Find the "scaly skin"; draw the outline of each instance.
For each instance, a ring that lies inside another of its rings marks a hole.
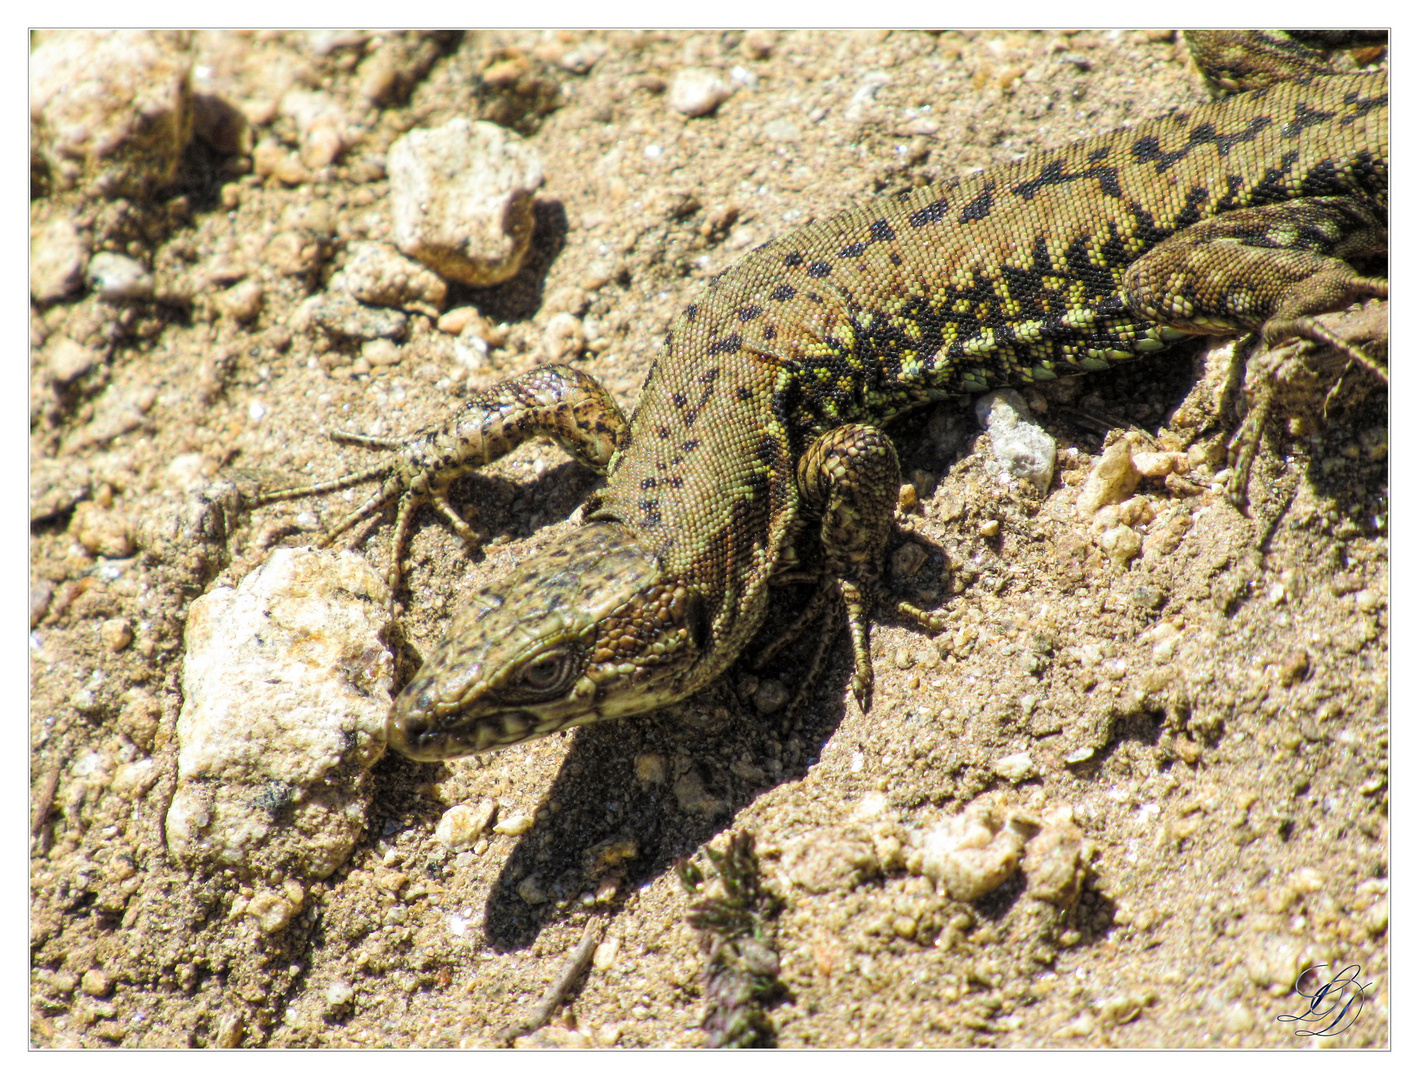
[[[1281,83],[848,211],[771,241],[719,276],[673,322],[629,425],[595,382],[571,368],[540,369],[492,388],[448,426],[357,478],[386,477],[380,493],[334,532],[393,498],[402,499],[394,562],[396,572],[412,503],[426,496],[456,522],[441,493],[450,478],[533,434],[550,434],[609,479],[584,507],[586,526],[533,567],[479,590],[393,706],[389,744],[414,758],[440,759],[504,746],[598,719],[639,713],[685,698],[721,675],[760,629],[775,584],[812,577],[845,600],[856,662],[854,689],[865,708],[871,688],[867,614],[880,601],[879,574],[900,477],[895,451],[878,425],[923,402],[1094,371],[1156,351],[1189,334],[1256,331],[1267,341],[1299,335],[1333,344],[1311,317],[1387,291],[1384,280],[1358,276],[1346,262],[1386,249],[1387,77],[1382,72]],[[532,382],[558,405],[536,415],[490,406],[519,399]],[[798,554],[808,528],[817,532],[823,556],[804,566]],[[937,618],[903,604],[887,605],[931,630],[943,628]]]

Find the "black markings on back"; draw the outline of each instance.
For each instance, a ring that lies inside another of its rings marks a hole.
[[[804,254],[798,252],[794,252],[786,255],[783,260],[785,266],[791,268],[801,265],[805,260]]]
[[[1358,91],[1353,91],[1346,94],[1343,100],[1348,105],[1352,106],[1355,111],[1341,118],[1340,122],[1341,126],[1349,126],[1375,109],[1388,106],[1388,96],[1387,91],[1372,98],[1361,98]]]
[[[659,508],[658,500],[646,499],[639,502],[640,508],[646,513],[642,523],[645,527],[652,528],[657,527],[661,524],[662,518]]]
[[[692,321],[696,318],[698,311],[698,303],[690,303],[685,309],[685,316],[687,321]]]
[[[1265,116],[1253,116],[1241,132],[1233,134],[1219,134],[1215,125],[1209,122],[1198,124],[1189,131],[1187,141],[1179,150],[1163,152],[1158,136],[1151,135],[1140,137],[1131,146],[1134,159],[1139,164],[1154,162],[1161,173],[1200,147],[1209,145],[1214,146],[1219,156],[1227,156],[1234,146],[1255,141],[1261,131],[1273,124],[1272,118]],[[1185,116],[1179,115],[1174,119],[1185,120]]]
[[[753,391],[748,385],[741,385],[736,388],[736,394],[739,401],[749,401],[753,399]]]
[[[978,195],[961,210],[958,220],[962,225],[983,219],[989,215],[993,204],[995,183],[992,181],[987,183]]]
[[[1032,199],[1047,187],[1090,179],[1097,180],[1100,192],[1104,195],[1117,198],[1122,196],[1117,167],[1109,165],[1095,165],[1077,172],[1067,172],[1063,158],[1056,158],[1045,164],[1035,178],[1016,185],[1011,191],[1026,200]]]
[[[948,200],[943,198],[913,212],[908,218],[908,223],[914,227],[921,227],[939,222],[943,219],[949,208]]]
[[[1326,123],[1335,117],[1337,113],[1312,109],[1306,102],[1302,101],[1296,104],[1295,112],[1292,119],[1284,123],[1280,130],[1283,137],[1293,139],[1299,137],[1306,128]]]
[[[735,333],[712,343],[707,347],[706,356],[714,356],[736,351],[742,346],[742,335]]]
[[[1299,159],[1299,152],[1292,150],[1283,154],[1280,166],[1267,169],[1259,182],[1252,187],[1252,198],[1259,202],[1270,202],[1285,200],[1290,193],[1286,182],[1291,170]]]
[[[740,321],[747,322],[757,318],[763,313],[763,308],[757,305],[751,304],[747,304],[738,309],[737,314]]]
[[[651,477],[641,479],[640,486],[642,490],[651,490],[657,486],[657,482],[655,478]]]
[[[896,234],[888,222],[884,219],[880,219],[871,223],[870,230],[870,237],[872,241],[890,241],[896,239]]]
[[[854,258],[862,256],[866,249],[866,243],[862,242],[856,242],[845,246],[838,251],[838,258]]]
[[[692,426],[695,422],[706,404],[712,397],[715,383],[719,374],[719,368],[713,367],[700,372],[696,379],[704,388],[700,395],[699,400],[687,408],[685,395],[677,393],[673,399],[676,405],[682,409],[683,421],[686,427]],[[737,349],[737,335],[735,335]]]
[[[792,299],[796,295],[796,291],[791,285],[783,284],[776,287],[770,294],[770,298],[776,301],[787,301]]]
[[[818,260],[808,265],[807,272],[810,277],[817,278],[822,278],[827,276],[831,271],[831,265],[825,261]]]

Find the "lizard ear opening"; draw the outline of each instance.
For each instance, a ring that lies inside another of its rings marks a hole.
[[[708,648],[712,635],[712,624],[708,610],[702,598],[695,589],[690,589],[686,607],[686,624],[692,640],[697,648],[702,652]]]

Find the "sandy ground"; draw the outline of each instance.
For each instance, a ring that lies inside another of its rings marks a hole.
[[[1026,397],[1062,452],[1047,496],[998,480],[970,407],[944,404],[891,429],[921,503],[910,515],[930,557],[896,579],[951,623],[935,640],[894,624],[874,629],[877,696],[868,716],[851,699],[845,639],[796,727],[756,711],[763,673],[739,671],[683,706],[441,766],[382,759],[365,834],[344,867],[306,888],[300,914],[275,934],[232,906],[253,887],[229,872],[185,870],[166,851],[162,825],[175,785],[185,609],[193,598],[256,567],[272,544],[301,542],[295,516],[321,503],[276,505],[240,518],[216,557],[98,556],[79,542],[79,524],[137,536],[182,505],[193,477],[326,478],[370,459],[323,438],[330,427],[397,435],[434,423],[464,394],[538,361],[543,327],[560,312],[580,317],[590,344],[580,362],[628,408],[672,314],[742,252],[814,216],[1202,100],[1183,46],[1168,32],[481,33],[435,42],[406,99],[377,109],[358,95],[363,54],[420,44],[395,37],[316,48],[304,33],[196,38],[194,51],[232,74],[241,106],[301,83],[334,96],[358,132],[338,162],[291,186],[195,143],[171,203],[117,206],[40,193],[31,215],[83,215],[162,274],[255,250],[282,231],[324,221],[307,273],[258,258],[261,314],[241,324],[215,304],[111,306],[87,293],[31,312],[31,487],[59,508],[31,526],[31,1038],[34,1046],[482,1046],[528,1012],[594,921],[603,944],[553,1021],[520,1045],[704,1046],[704,959],[674,863],[747,828],[756,836],[782,988],[765,1012],[779,1046],[1295,1046],[1293,978],[1308,963],[1357,964],[1369,989],[1360,1019],[1333,1044],[1388,1045],[1387,396],[1356,375],[1323,420],[1317,399],[1274,426],[1257,461],[1247,517],[1218,494],[1222,449],[1237,422],[1225,348],[1204,361],[1198,345]],[[356,347],[289,330],[293,308],[339,267],[347,242],[389,236],[384,152],[402,132],[462,114],[515,122],[544,158],[533,257],[511,284],[449,296],[508,328],[502,344],[470,372],[429,317],[415,316],[395,362],[370,366]],[[593,474],[539,442],[454,488],[488,541],[473,552],[427,511],[418,520],[404,600],[405,667],[436,641],[469,584],[521,557],[596,486]],[[883,836],[909,836],[984,800],[1074,830],[1078,880],[1044,899],[1029,864],[974,903],[949,899],[882,850]],[[1142,553],[1117,562],[1074,506],[1094,461],[1128,431],[1196,462],[1182,483],[1145,480],[1131,509]],[[453,855],[432,834],[447,807],[492,798],[502,821],[536,813],[532,828]],[[717,68],[737,89],[714,115],[689,119],[668,107],[664,87],[681,67]],[[45,375],[56,334],[101,351],[103,361],[67,385]],[[358,548],[383,568],[392,532],[388,517]],[[480,77],[510,61],[523,74],[510,91]],[[277,115],[256,133],[294,144],[289,121]]]

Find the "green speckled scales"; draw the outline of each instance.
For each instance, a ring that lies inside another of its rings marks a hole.
[[[920,401],[1096,370],[1159,348],[1185,334],[1134,315],[1121,288],[1128,265],[1177,230],[1218,213],[1308,196],[1356,195],[1382,206],[1387,196],[1387,76],[1333,76],[1304,84],[1281,84],[1027,157],[1016,163],[854,208],[771,241],[710,282],[705,294],[676,318],[632,420],[632,443],[613,461],[610,485],[587,510],[621,520],[664,560],[667,572],[703,586],[706,597],[724,597],[715,612],[717,626],[761,603],[795,515],[794,465],[810,438],[848,421],[879,423]]]

